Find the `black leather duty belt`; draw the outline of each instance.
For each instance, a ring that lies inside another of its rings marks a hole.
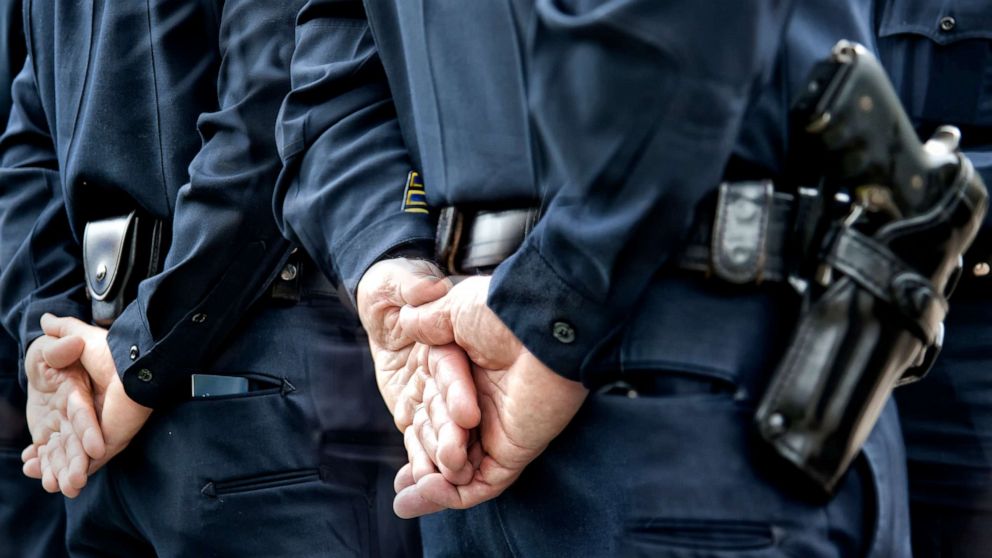
[[[775,192],[771,181],[725,183],[720,186],[717,201],[696,219],[689,240],[677,262],[680,269],[696,272],[737,284],[786,281],[794,264],[789,255],[795,253],[792,243],[797,241],[792,232],[798,215],[794,195]],[[516,251],[541,217],[538,207],[495,210],[469,210],[447,206],[441,211],[436,240],[436,256],[452,275],[489,272]]]
[[[496,210],[470,210],[447,206],[441,210],[436,234],[435,251],[438,262],[445,266],[450,275],[467,275],[490,272],[516,251],[536,224],[540,216],[540,208],[516,208]]]

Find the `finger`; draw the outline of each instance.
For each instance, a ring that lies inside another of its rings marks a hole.
[[[42,349],[42,356],[46,364],[52,368],[57,369],[64,369],[75,363],[80,359],[85,348],[85,341],[79,336],[70,335],[56,339],[51,342],[46,344]]]
[[[30,460],[38,458],[38,448],[36,444],[31,444],[23,450],[22,449],[21,458],[23,464]]]
[[[68,396],[67,413],[72,425],[72,430],[81,442],[81,447],[90,458],[101,459],[106,453],[106,447],[101,429],[96,414],[93,401],[90,393],[79,390],[75,390]]]
[[[42,487],[47,492],[56,494],[59,490],[57,480],[50,465],[48,456],[51,450],[52,441],[49,438],[49,442],[39,449]]]
[[[415,341],[430,345],[446,345],[455,342],[451,313],[451,299],[448,295],[438,300],[418,306],[405,306],[401,308],[399,318],[399,327],[407,336]]]
[[[41,465],[37,445],[32,444],[23,450],[21,456],[23,464],[22,471],[27,477],[39,480],[42,478]]]
[[[39,480],[42,478],[42,474],[40,458],[35,457],[25,461],[22,470],[23,474],[28,477],[34,479]]]
[[[415,431],[415,425],[407,428],[404,434],[404,444],[406,448],[408,456],[408,461],[411,465],[414,479],[436,471],[432,462],[420,442]]]
[[[428,453],[434,457],[434,461],[438,469],[447,480],[455,484],[466,484],[473,478],[473,472],[468,463],[468,455],[467,450],[469,435],[469,431],[460,427],[451,420],[447,412],[447,408],[443,399],[440,395],[433,391],[434,382],[430,381],[429,385],[431,389],[425,391],[425,397],[430,397],[425,401],[429,417],[429,422],[423,426],[424,430],[421,434],[421,440]]]
[[[433,263],[423,260],[407,260],[408,264],[407,270],[409,275],[405,280],[399,282],[399,306],[406,305],[417,306],[437,300],[445,295],[454,284]]]
[[[394,499],[393,506],[394,513],[399,517],[405,519],[410,519],[437,512],[446,508],[424,498],[420,493],[417,485],[411,485],[399,491]]]
[[[64,494],[69,497],[75,497],[71,495],[65,490],[68,488],[76,491],[76,493],[86,485],[87,481],[87,471],[89,467],[89,457],[85,452],[83,448],[82,443],[78,436],[72,434],[66,438],[65,449],[65,454],[66,464],[62,474],[60,474],[59,481]]]
[[[418,412],[412,427],[422,448],[430,458],[431,466],[430,470],[424,469],[415,469],[415,478],[438,470],[437,465],[436,458],[438,446],[434,427],[430,420],[425,406],[422,410]]]
[[[54,337],[64,337],[72,335],[76,335],[86,328],[91,326],[75,318],[69,317],[58,317],[49,313],[45,313],[42,317],[40,321],[41,326],[46,335]]]
[[[58,436],[53,436],[50,440],[49,445],[48,462],[50,470],[59,483],[60,490],[65,479],[63,473],[67,470],[68,464],[65,447],[68,435],[62,435]]]
[[[412,466],[408,463],[401,467],[394,478],[394,492],[399,492],[405,488],[414,485],[415,483],[412,472]]]
[[[425,384],[428,374],[426,367],[418,367],[417,371],[413,374],[408,382],[401,391],[394,408],[394,420],[397,426],[402,431],[413,422],[414,415],[417,408],[423,401],[423,393]],[[427,348],[420,344],[419,347]]]
[[[496,485],[490,484],[483,480],[477,479],[466,485],[455,485],[448,482],[439,472],[423,477],[417,481],[416,489],[420,497],[441,507],[449,509],[466,509],[494,498],[500,494],[508,487],[509,483]]]
[[[89,460],[83,450],[83,445],[75,434],[64,437],[63,449],[65,464],[58,474],[59,482],[59,487],[67,498],[74,498],[79,495],[79,491],[86,485],[86,470],[89,466]]]
[[[479,406],[477,393],[468,356],[461,348],[454,344],[429,348],[428,368],[436,383],[446,405],[448,415],[459,426],[465,429],[473,429],[479,425],[481,418],[481,410]]]

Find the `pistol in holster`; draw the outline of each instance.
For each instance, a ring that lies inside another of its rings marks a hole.
[[[922,378],[942,347],[947,301],[962,266],[962,257],[977,233],[987,208],[987,189],[969,161],[958,149],[960,134],[955,128],[944,127],[922,145],[881,65],[862,46],[842,40],[829,58],[815,66],[807,87],[791,110],[793,141],[798,141],[799,172],[819,177],[817,188],[825,208],[807,228],[813,230],[795,279],[803,286],[804,306],[794,336],[761,401],[755,417],[760,436],[829,496],[866,440],[895,387]]]

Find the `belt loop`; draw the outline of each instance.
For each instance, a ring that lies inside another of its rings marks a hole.
[[[453,205],[440,209],[435,241],[437,261],[446,267],[446,271],[450,274],[457,274],[456,257],[462,238],[464,223],[464,214]]]
[[[767,241],[769,220],[774,201],[774,189],[772,181],[725,183],[720,185],[711,246],[711,267],[716,276],[728,282],[740,284],[762,281],[767,256]]]

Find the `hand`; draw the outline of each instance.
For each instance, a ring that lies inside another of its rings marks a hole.
[[[407,305],[415,306],[434,301],[445,295],[452,287],[451,281],[431,262],[398,258],[378,262],[367,271],[359,283],[357,291],[357,305],[360,318],[367,332],[379,390],[400,431],[404,431],[413,421],[415,407],[420,404],[428,375],[427,360],[430,351],[428,347],[416,344],[399,326],[400,310]],[[478,424],[479,414],[473,391],[470,404],[453,410],[452,415],[469,429]]]
[[[84,350],[83,341],[79,337],[59,338],[45,335],[32,342],[25,354],[25,369],[28,381],[26,415],[33,443],[22,454],[25,475],[41,480],[45,490],[52,493],[60,491],[69,498],[77,496],[86,483],[88,470],[92,459],[101,459],[107,452],[94,408],[90,379],[78,361]]]
[[[401,517],[413,517],[446,508],[465,509],[500,495],[568,424],[580,407],[588,392],[580,383],[565,379],[541,363],[486,305],[490,279],[486,277],[472,277],[461,282],[441,299],[418,307],[404,306],[399,324],[405,335],[421,343],[441,347],[455,342],[468,358],[459,362],[456,352],[428,359],[429,375],[437,386],[431,393],[426,385],[424,402],[416,408],[416,418],[405,435],[412,462],[399,471],[395,484],[398,491],[393,510]],[[478,439],[464,446],[460,445],[461,437],[445,434],[456,427],[449,418],[451,411],[469,405],[470,390],[449,388],[466,382],[474,382],[481,413]],[[469,483],[460,485],[445,476],[444,469],[459,471],[465,462],[471,463],[475,473]],[[439,472],[431,472],[424,455],[438,465]]]
[[[87,324],[75,318],[59,318],[46,314],[42,319],[41,325],[46,334],[54,337],[82,339],[83,349],[79,358],[79,363],[89,376],[93,391],[92,401],[99,420],[106,449],[105,454],[89,463],[88,474],[93,473],[126,448],[148,419],[152,410],[133,401],[127,396],[112,358],[107,341],[107,330]]]

